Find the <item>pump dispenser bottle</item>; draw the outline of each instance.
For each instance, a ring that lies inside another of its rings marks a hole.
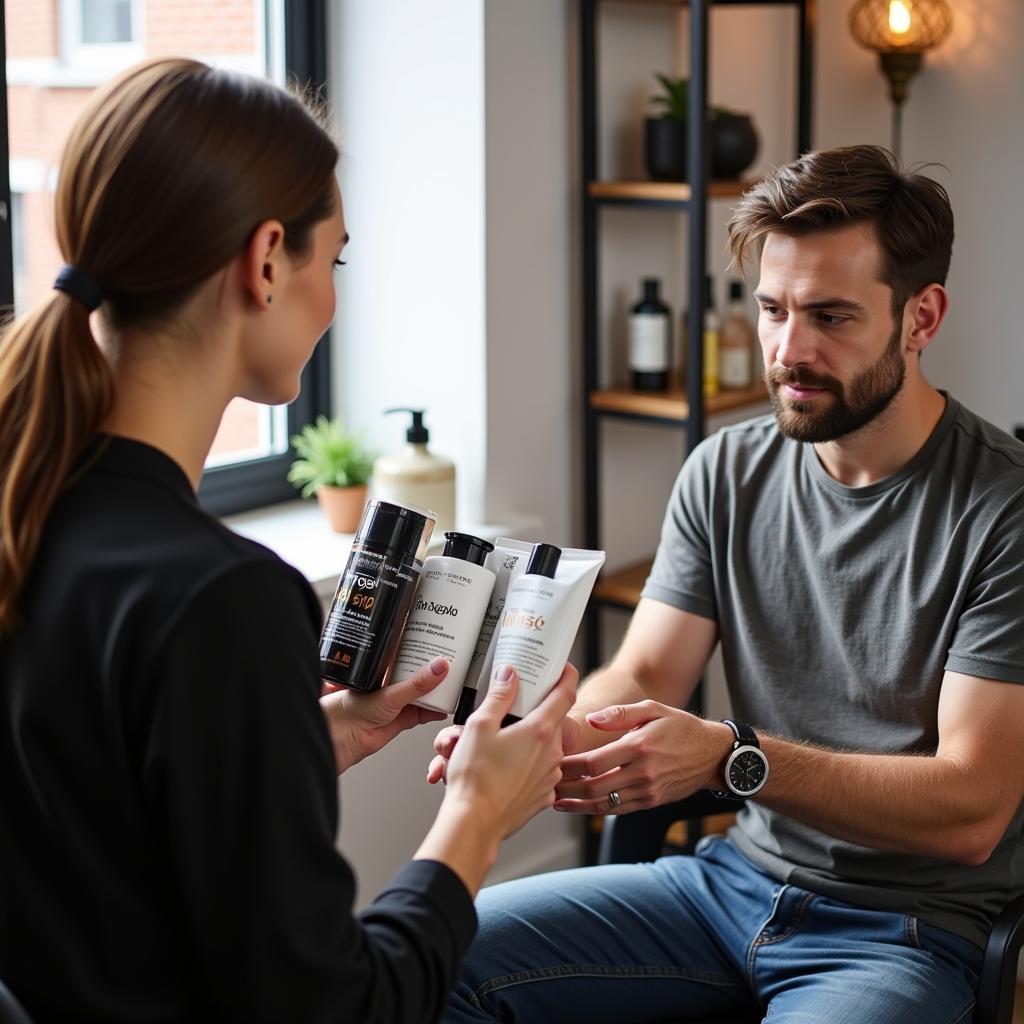
[[[487,556],[493,549],[493,544],[467,534],[448,531],[443,554],[426,559],[395,662],[392,679],[403,680],[439,656],[446,657],[450,665],[448,675],[440,685],[416,702],[417,706],[451,715],[457,706],[495,583],[495,573],[483,566]]]
[[[411,414],[412,420],[406,432],[407,445],[399,454],[380,456],[373,465],[372,492],[376,499],[429,508],[437,514],[437,533],[453,530],[455,525],[455,466],[452,461],[431,451],[428,446],[429,433],[423,422],[424,410],[408,408],[386,409],[386,415],[402,412]]]

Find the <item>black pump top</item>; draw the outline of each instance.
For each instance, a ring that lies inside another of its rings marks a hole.
[[[483,566],[488,554],[494,550],[494,545],[489,542],[468,534],[450,531],[444,534],[446,540],[443,555],[462,559],[477,565]]]
[[[412,422],[406,433],[406,438],[409,443],[419,443],[426,444],[429,440],[429,433],[423,422],[424,410],[400,407],[385,410],[385,414],[403,412],[412,414]]]
[[[554,579],[559,561],[562,553],[561,549],[552,545],[542,543],[538,543],[532,549],[528,565],[526,570],[526,574],[542,576]]]

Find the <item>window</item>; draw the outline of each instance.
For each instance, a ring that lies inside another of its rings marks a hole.
[[[0,29],[6,32],[5,74],[0,82],[0,165],[7,173],[0,172],[0,305],[22,312],[47,295],[61,262],[52,226],[52,195],[61,146],[72,121],[95,86],[137,60],[162,53],[181,54],[282,81],[289,77],[324,89],[326,77],[326,6],[324,0],[65,0],[45,5],[36,0],[0,0]],[[327,409],[327,341],[319,346],[304,375],[302,395],[290,406],[271,409],[238,399],[229,404],[210,454],[199,495],[205,506],[220,515],[296,496],[286,479],[290,436],[303,424]]]
[[[59,41],[59,52],[62,62],[68,67],[82,69],[111,70],[127,66],[146,55],[142,42],[143,0],[60,0]],[[12,8],[26,0],[7,0],[7,7]]]
[[[78,0],[70,5],[78,9],[80,42],[85,45],[131,43],[137,38],[134,25],[133,6],[131,0]]]

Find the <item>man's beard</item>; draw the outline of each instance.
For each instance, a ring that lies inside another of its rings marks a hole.
[[[764,376],[780,431],[788,437],[798,441],[817,444],[836,440],[859,430],[885,411],[904,385],[906,363],[901,351],[902,323],[897,323],[885,351],[876,363],[859,373],[850,383],[848,389],[834,377],[817,375],[799,368],[788,370],[778,367],[765,371]],[[818,413],[813,412],[813,401],[783,401],[779,394],[780,387],[785,384],[826,389],[835,396],[829,407]]]

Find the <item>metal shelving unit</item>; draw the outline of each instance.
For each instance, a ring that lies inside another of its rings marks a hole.
[[[724,392],[712,400],[703,398],[703,345],[688,345],[685,391],[679,382],[664,393],[638,392],[623,388],[602,389],[598,377],[600,326],[598,322],[598,250],[601,208],[605,206],[655,208],[687,214],[687,291],[690,296],[703,296],[707,259],[707,203],[712,200],[738,197],[750,182],[718,182],[709,180],[707,113],[708,49],[711,9],[716,6],[783,7],[797,9],[797,82],[796,99],[797,147],[800,154],[811,149],[812,58],[816,0],[653,0],[615,0],[628,3],[689,8],[690,48],[688,130],[688,182],[601,181],[598,166],[598,54],[597,21],[602,0],[580,0],[582,133],[582,323],[583,327],[585,540],[587,547],[602,548],[601,537],[599,424],[602,418],[614,417],[684,429],[686,452],[705,436],[705,415],[763,401],[766,395],[760,385],[743,392]],[[585,660],[588,671],[600,664],[599,616],[601,607],[634,608],[651,563],[646,561],[600,578],[585,619]],[[703,337],[703,304],[690,301],[687,326],[690,338]]]

